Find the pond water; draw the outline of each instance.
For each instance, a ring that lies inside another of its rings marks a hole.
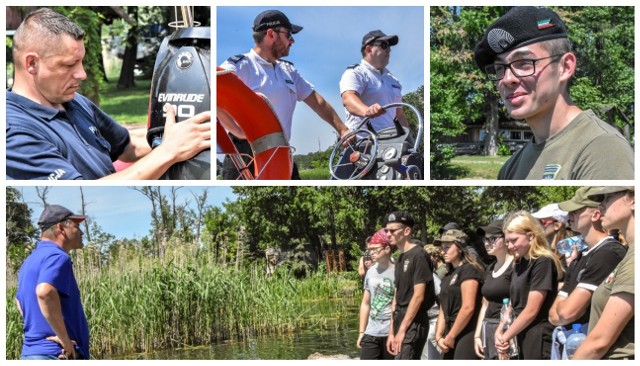
[[[359,351],[355,345],[358,335],[358,315],[359,299],[346,303],[325,303],[320,306],[327,316],[322,323],[327,324],[322,331],[319,326],[312,326],[305,329],[299,329],[293,333],[279,335],[275,334],[237,341],[231,341],[205,346],[157,351],[149,354],[134,354],[121,357],[113,357],[119,359],[144,359],[219,360],[295,360],[306,359],[315,352],[319,352],[325,355],[333,355],[340,354],[355,358],[359,357]],[[336,311],[342,313],[336,319]]]

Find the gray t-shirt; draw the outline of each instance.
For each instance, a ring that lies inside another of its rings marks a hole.
[[[615,128],[598,118],[590,109],[582,112],[561,131],[544,142],[538,144],[531,141],[513,155],[501,169],[497,179],[509,179],[513,180],[532,179],[579,180],[605,180],[634,179],[633,150],[628,142]]]
[[[377,337],[384,337],[388,335],[390,325],[391,311],[391,305],[394,294],[394,265],[392,264],[384,270],[380,270],[377,263],[367,270],[364,282],[364,290],[369,292],[371,295],[369,316],[365,334]]]

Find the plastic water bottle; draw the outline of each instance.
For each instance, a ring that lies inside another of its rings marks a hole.
[[[508,298],[503,298],[503,305],[500,314],[500,319],[504,325],[505,332],[513,322],[514,318],[513,310],[511,306]],[[518,356],[519,351],[518,349],[516,337],[513,337],[509,342],[509,347],[508,354],[510,358],[514,358],[514,357]]]
[[[580,332],[581,326],[580,324],[572,324],[573,333],[567,338],[565,345],[565,349],[566,353],[568,359],[572,359],[576,351],[585,339],[586,335]]]
[[[577,246],[577,250],[580,251],[586,250],[587,246],[583,239],[582,235],[577,235],[579,236],[574,236],[566,238],[562,240],[558,241],[556,245],[558,253],[566,255],[571,255],[573,249],[573,245],[576,244]]]

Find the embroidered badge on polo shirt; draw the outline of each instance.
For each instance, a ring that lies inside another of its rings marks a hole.
[[[547,164],[544,169],[543,175],[541,179],[546,180],[554,180],[560,171],[561,169],[561,165],[559,164]]]

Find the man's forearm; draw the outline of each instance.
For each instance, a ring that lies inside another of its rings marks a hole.
[[[361,100],[354,92],[350,91],[343,92],[342,98],[343,104],[349,113],[360,117],[364,117],[369,107],[361,101]]]
[[[162,150],[160,146],[127,168],[121,171],[102,178],[101,179],[141,180],[155,180],[160,178],[173,164],[177,162],[172,159],[171,155],[166,153]]]
[[[71,342],[64,322],[59,295],[57,291],[50,285],[45,283],[38,285],[36,292],[39,306],[43,316],[49,324],[58,338],[65,344],[70,344]]]
[[[146,129],[130,130],[129,132],[130,142],[123,153],[119,157],[122,161],[130,163],[136,161],[145,156],[151,152],[151,148],[148,143],[146,139]]]
[[[305,99],[306,104],[322,119],[332,126],[341,136],[349,131],[348,127],[345,125],[337,114],[334,108],[329,104],[326,101],[321,95],[314,91],[314,92]]]
[[[424,295],[418,294],[414,291],[414,293],[409,303],[401,324],[399,330],[406,331],[414,320],[421,305],[424,300]]]

